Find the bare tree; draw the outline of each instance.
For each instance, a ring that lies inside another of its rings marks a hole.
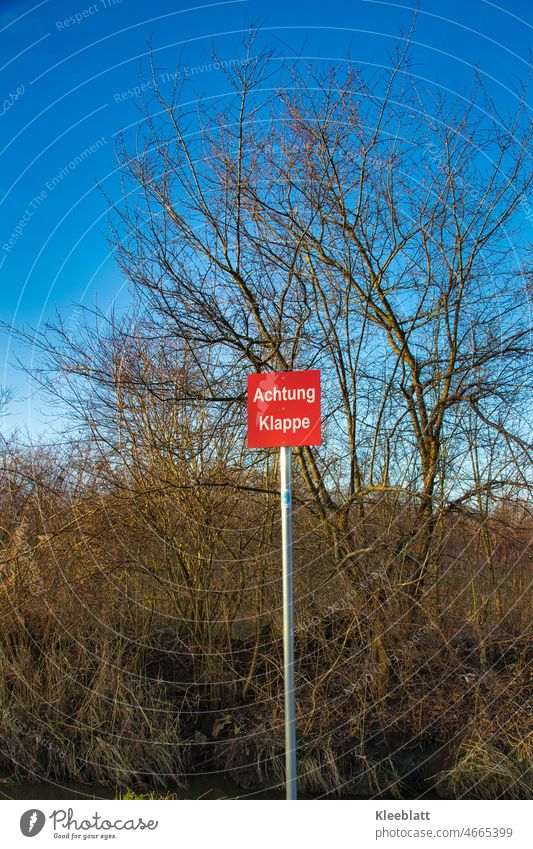
[[[532,453],[527,418],[530,339],[523,205],[533,180],[529,160],[531,129],[522,91],[517,91],[514,115],[502,115],[478,81],[469,96],[446,97],[422,86],[410,69],[408,39],[387,71],[379,73],[346,62],[318,74],[298,63],[274,72],[271,54],[254,55],[254,36],[246,42],[247,60],[227,70],[228,94],[214,103],[201,101],[192,112],[180,107],[182,92],[178,86],[166,101],[152,66],[153,99],[134,147],[126,137],[119,147],[125,194],[114,210],[112,239],[121,268],[138,296],[136,321],[120,326],[112,322],[74,342],[61,326],[41,344],[69,384],[71,407],[84,415],[95,444],[118,459],[138,486],[186,486],[193,471],[196,486],[271,490],[273,483],[270,455],[244,451],[244,377],[248,371],[321,368],[325,400],[323,447],[297,449],[299,494],[314,512],[333,548],[335,569],[358,581],[377,555],[414,612],[418,610],[429,576],[437,583],[449,512],[477,510],[483,523],[499,497],[526,494]],[[372,515],[381,499],[396,517],[384,538],[376,536]]]
[[[144,138],[133,151],[123,146],[121,157],[127,187],[114,234],[120,263],[161,332],[181,342],[198,365],[200,397],[241,399],[245,371],[321,367],[327,402],[324,448],[297,451],[301,475],[322,520],[332,533],[342,566],[356,563],[356,524],[363,519],[367,498],[391,490],[417,502],[416,566],[410,575],[415,596],[420,594],[429,568],[437,515],[439,465],[446,454],[447,473],[441,497],[454,504],[523,483],[518,470],[525,456],[530,462],[529,441],[518,420],[524,398],[522,373],[530,345],[526,289],[521,280],[524,258],[521,206],[533,180],[528,158],[531,130],[520,92],[514,116],[502,116],[478,83],[470,98],[446,99],[420,87],[410,73],[406,47],[384,76],[359,74],[353,65],[332,68],[320,76],[298,67],[283,70],[274,97],[265,92],[270,56],[253,57],[253,40],[247,45],[249,61],[227,75],[235,93],[213,108],[202,103],[194,114],[179,109],[179,92],[167,103],[153,78],[159,109],[147,114]],[[497,431],[521,460],[465,489],[461,470],[470,449],[461,433],[461,419],[472,411],[482,431]]]

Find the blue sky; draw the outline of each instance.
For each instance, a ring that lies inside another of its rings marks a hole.
[[[128,290],[116,269],[107,239],[107,203],[96,183],[100,183],[112,199],[119,196],[114,146],[117,133],[127,127],[133,132],[141,117],[137,91],[151,41],[160,75],[178,72],[188,77],[186,91],[191,98],[221,94],[227,84],[222,73],[211,67],[213,49],[222,61],[242,56],[241,33],[251,23],[262,25],[261,42],[287,58],[299,55],[323,63],[351,54],[355,60],[389,65],[395,37],[410,26],[413,3],[369,2],[365,0],[331,0],[327,3],[310,0],[229,0],[222,2],[159,0],[151,4],[139,0],[0,0],[0,66],[2,85],[0,103],[0,320],[20,326],[38,326],[60,308],[74,334],[79,316],[78,304],[127,307]],[[421,0],[414,47],[415,70],[436,86],[458,90],[468,86],[474,66],[478,67],[495,99],[504,107],[513,105],[512,81],[526,76],[530,68],[533,28],[533,8],[529,0],[500,0],[500,5],[479,0]],[[4,432],[17,425],[36,435],[45,427],[44,407],[14,363],[17,355],[30,362],[32,352],[18,348],[6,334],[0,336],[1,382],[15,389],[16,399],[2,425]]]

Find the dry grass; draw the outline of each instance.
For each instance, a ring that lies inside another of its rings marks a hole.
[[[533,799],[533,750],[531,744],[531,737],[501,743],[497,740],[485,739],[479,734],[463,741],[454,764],[443,776],[452,797],[457,798],[492,799],[498,798],[519,799]]]
[[[0,589],[0,746],[3,769],[25,776],[71,779],[151,790],[182,782],[187,772],[225,770],[243,787],[277,787],[284,781],[281,592],[276,515],[265,514],[262,496],[247,499],[245,516],[236,497],[198,497],[201,522],[187,520],[196,513],[166,495],[154,503],[119,492],[36,502],[21,517],[22,505],[4,506],[3,579]],[[529,529],[518,521],[497,544],[500,611],[495,608],[487,564],[480,551],[473,518],[453,521],[441,559],[438,587],[431,583],[415,611],[402,587],[410,553],[394,557],[409,530],[410,512],[403,505],[397,521],[391,519],[392,504],[372,513],[372,535],[384,542],[358,563],[357,572],[336,573],[328,537],[312,515],[301,509],[296,516],[296,636],[300,791],[312,795],[398,796],[413,793],[413,772],[402,764],[402,751],[456,741],[487,716],[497,717],[504,732],[494,728],[484,740],[471,736],[444,765],[445,779],[432,781],[448,794],[490,798],[502,795],[523,797],[531,793],[530,749],[527,734],[529,671]],[[387,535],[378,531],[388,513]],[[239,523],[250,530],[238,538]]]
[[[63,636],[48,637],[44,646],[37,644],[21,629],[17,636],[2,637],[0,641],[0,702],[2,706],[2,724],[0,731],[3,767],[13,769],[16,776],[26,775],[58,779],[68,778],[97,783],[142,784],[163,784],[180,781],[182,770],[179,717],[170,702],[163,682],[146,680],[140,664],[142,652],[132,648],[125,640],[102,634],[84,642],[76,642]]]

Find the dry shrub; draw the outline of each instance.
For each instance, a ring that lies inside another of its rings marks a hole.
[[[14,490],[1,506],[3,579],[0,585],[0,735],[3,766],[18,773],[132,786],[176,783],[186,770],[231,770],[243,786],[275,787],[283,785],[283,678],[279,530],[271,496],[258,493],[248,496],[216,487],[212,491],[137,493],[120,480],[98,490],[87,486],[74,493],[42,497],[37,486],[30,500]],[[301,792],[312,794],[398,795],[401,779],[395,748],[376,750],[376,742],[400,733],[407,746],[429,747],[475,725],[484,714],[504,716],[511,703],[525,714],[529,608],[528,595],[530,525],[511,508],[492,525],[501,611],[493,603],[491,574],[479,540],[481,523],[470,516],[448,518],[439,555],[439,571],[414,610],[403,587],[415,552],[409,541],[413,515],[403,502],[381,499],[366,507],[370,526],[359,524],[354,533],[373,541],[349,568],[339,570],[330,538],[309,507],[301,505],[295,515],[297,705]],[[500,750],[492,744],[463,750],[443,787],[451,794],[474,793],[526,792],[523,778],[515,782],[520,745]],[[476,790],[468,772],[491,775]],[[525,741],[525,729],[516,727],[516,739]]]
[[[487,738],[480,734],[476,734],[464,740],[460,747],[454,764],[442,777],[448,792],[454,798],[495,799],[499,798],[516,799],[533,799],[533,751],[531,745],[531,738],[521,738],[517,740]]]
[[[0,644],[0,702],[2,706],[2,725],[0,733],[3,766],[14,770],[16,774],[58,779],[72,778],[99,783],[140,784],[163,784],[181,781],[182,763],[179,718],[162,681],[147,679],[142,673],[143,651],[121,638],[100,632],[79,640],[63,635],[48,635],[45,645],[37,645],[28,633],[20,631],[17,636],[2,637]]]

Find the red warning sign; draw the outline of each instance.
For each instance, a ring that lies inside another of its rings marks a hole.
[[[249,448],[317,445],[321,445],[320,370],[306,370],[305,371],[275,372],[248,375],[248,444]]]

